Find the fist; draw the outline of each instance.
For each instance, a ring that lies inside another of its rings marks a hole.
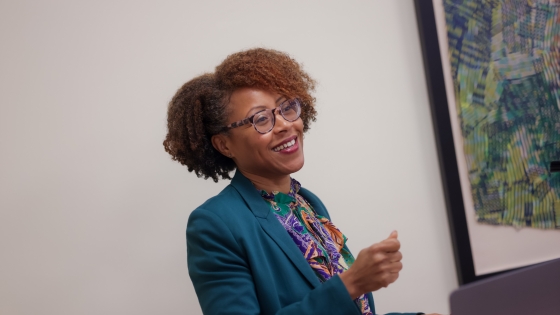
[[[372,245],[360,251],[354,263],[350,269],[340,275],[341,279],[345,285],[353,299],[365,293],[378,290],[383,287],[386,287],[397,280],[399,273],[402,268],[402,255],[399,250],[400,248],[400,243],[398,239],[398,233],[394,230],[388,238],[378,243]]]

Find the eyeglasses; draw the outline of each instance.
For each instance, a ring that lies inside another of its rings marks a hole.
[[[301,113],[301,102],[295,98],[294,99],[286,100],[277,107],[273,109],[262,110],[247,118],[233,123],[223,128],[221,132],[225,132],[231,129],[236,128],[251,123],[254,127],[256,131],[262,134],[266,134],[272,130],[275,124],[275,113],[278,109],[283,118],[287,121],[292,122],[298,119]]]

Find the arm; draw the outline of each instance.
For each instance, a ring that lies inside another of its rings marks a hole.
[[[226,314],[261,314],[261,309],[258,300],[251,273],[243,251],[227,226],[219,217],[209,211],[198,209],[191,214],[187,227],[187,250],[189,273],[197,294],[203,313],[207,315]],[[287,306],[278,311],[277,315],[286,314],[310,315],[315,314],[359,314],[358,308],[354,303],[340,278],[337,275],[312,291],[300,301]]]
[[[390,280],[385,283],[381,283],[376,286],[360,290],[354,292],[356,288],[354,284],[357,281],[362,281],[367,278],[367,277],[362,274],[355,276],[353,281],[352,278],[352,272],[346,272],[341,275],[341,277],[352,298],[356,297],[363,293],[377,290],[381,287],[385,287],[389,285],[389,283],[395,280]],[[305,188],[301,188],[300,192],[304,197],[313,207],[317,214],[324,216],[331,220],[330,216],[323,202],[313,193]],[[358,264],[365,262],[367,263],[371,263],[376,255],[376,251],[371,248],[375,246],[379,247],[380,243],[363,250],[362,249],[361,255],[367,258],[358,260]],[[385,315],[420,315],[425,313],[388,313]],[[375,265],[363,266],[366,268],[357,268],[370,271],[377,269]],[[376,282],[376,279],[370,279],[368,285]],[[395,261],[401,261],[400,253]],[[437,314],[429,314],[432,315],[439,315]]]

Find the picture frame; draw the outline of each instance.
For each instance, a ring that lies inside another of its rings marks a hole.
[[[429,99],[440,168],[441,177],[443,186],[450,232],[453,248],[458,281],[462,285],[526,266],[560,257],[560,245],[551,255],[538,253],[527,259],[512,258],[510,263],[499,262],[481,272],[480,263],[477,271],[476,254],[479,259],[488,253],[481,250],[470,241],[477,238],[473,233],[474,210],[473,202],[465,192],[468,180],[465,185],[465,166],[461,164],[461,147],[458,149],[457,135],[453,135],[452,117],[457,114],[450,106],[450,97],[453,92],[449,92],[450,73],[446,82],[444,64],[450,60],[442,59],[442,49],[440,39],[442,35],[441,24],[438,30],[434,5],[441,5],[439,9],[443,10],[442,0],[414,0],[415,7]],[[506,229],[502,226],[495,232],[510,236],[514,233],[517,240],[521,239],[529,245],[542,239],[546,239],[545,247],[551,244],[560,244],[560,230],[553,231],[553,234],[542,231],[520,232],[513,228]],[[551,162],[550,171],[552,172],[556,162]],[[486,226],[485,230],[495,228]]]
[[[451,131],[451,123],[446,90],[440,88],[445,86],[442,62],[439,45],[433,4],[431,0],[415,0],[415,6],[426,78],[426,82],[430,101],[432,118],[440,166],[441,177],[443,186],[451,238],[452,242],[456,268],[459,284],[466,284],[480,279],[475,274],[470,242],[468,232],[458,168],[456,161],[456,154],[454,146],[454,141]]]

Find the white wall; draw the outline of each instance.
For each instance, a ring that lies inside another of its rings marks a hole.
[[[0,314],[201,314],[186,268],[184,230],[190,211],[227,184],[201,180],[168,157],[161,144],[165,134],[166,104],[180,85],[200,73],[209,71],[230,53],[258,45],[290,52],[320,82],[317,93],[319,116],[306,138],[306,166],[295,177],[321,197],[329,209],[335,223],[346,233],[353,252],[387,237],[393,228],[399,230],[405,267],[396,284],[375,293],[378,312],[409,311],[449,312],[447,301],[449,292],[457,286],[412,1],[282,1],[270,2],[251,0],[223,1],[73,1],[67,0],[35,1],[0,1],[0,232]]]

